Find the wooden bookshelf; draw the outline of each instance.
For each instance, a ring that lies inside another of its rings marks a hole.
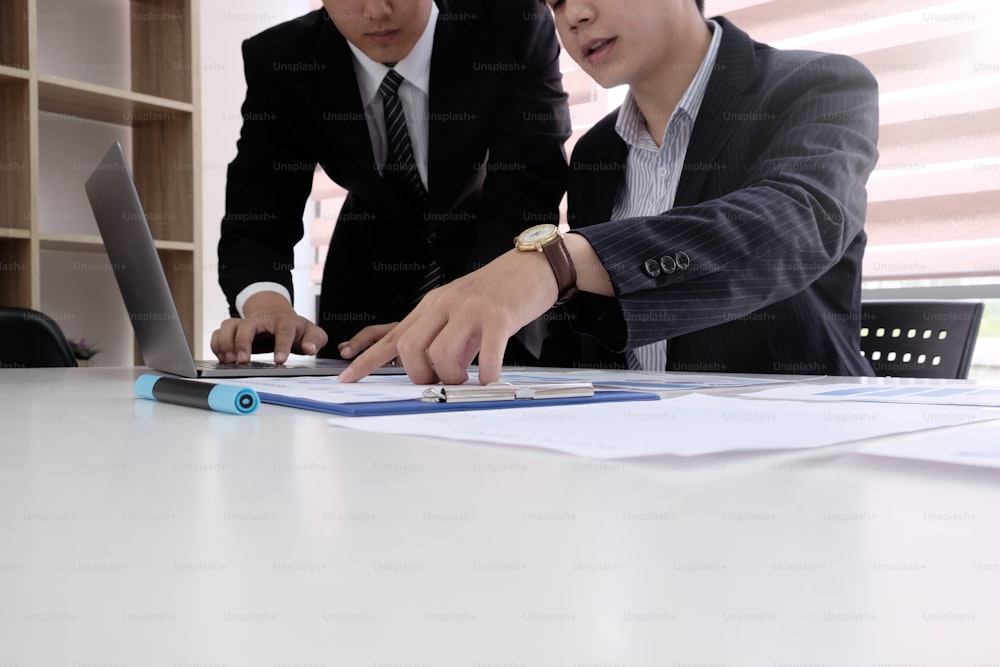
[[[0,3],[0,304],[34,308],[53,315],[69,338],[86,337],[99,343],[104,351],[96,362],[109,365],[131,364],[137,359],[132,335],[103,246],[82,186],[113,140],[122,142],[191,348],[199,335],[200,254],[194,241],[200,237],[200,163],[195,159],[199,137],[197,23],[199,0],[6,0]]]

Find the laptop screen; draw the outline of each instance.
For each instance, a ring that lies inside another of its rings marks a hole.
[[[112,267],[146,365],[160,371],[191,377],[197,377],[194,361],[164,272],[121,145],[116,142],[108,151],[86,183],[86,191]]]

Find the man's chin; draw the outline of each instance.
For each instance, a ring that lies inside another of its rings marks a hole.
[[[407,46],[401,43],[399,37],[387,44],[380,44],[369,39],[363,45],[357,45],[364,54],[375,61],[389,66],[393,66],[408,55],[409,51],[412,49],[412,45]]]
[[[608,65],[600,66],[588,65],[582,68],[598,85],[605,89],[611,89],[628,83],[627,78],[619,67]]]

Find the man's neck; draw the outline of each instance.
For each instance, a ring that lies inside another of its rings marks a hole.
[[[707,24],[699,17],[701,28],[695,25],[690,29],[679,30],[678,34],[688,37],[684,41],[676,43],[675,56],[664,60],[662,65],[643,80],[630,84],[630,91],[646,121],[647,130],[656,144],[660,145],[671,116],[696,75],[711,44],[712,33]]]

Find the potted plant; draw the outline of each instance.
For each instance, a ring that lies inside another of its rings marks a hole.
[[[85,367],[93,365],[92,358],[102,350],[94,344],[88,342],[84,337],[80,339],[68,341],[70,345],[78,366]]]

